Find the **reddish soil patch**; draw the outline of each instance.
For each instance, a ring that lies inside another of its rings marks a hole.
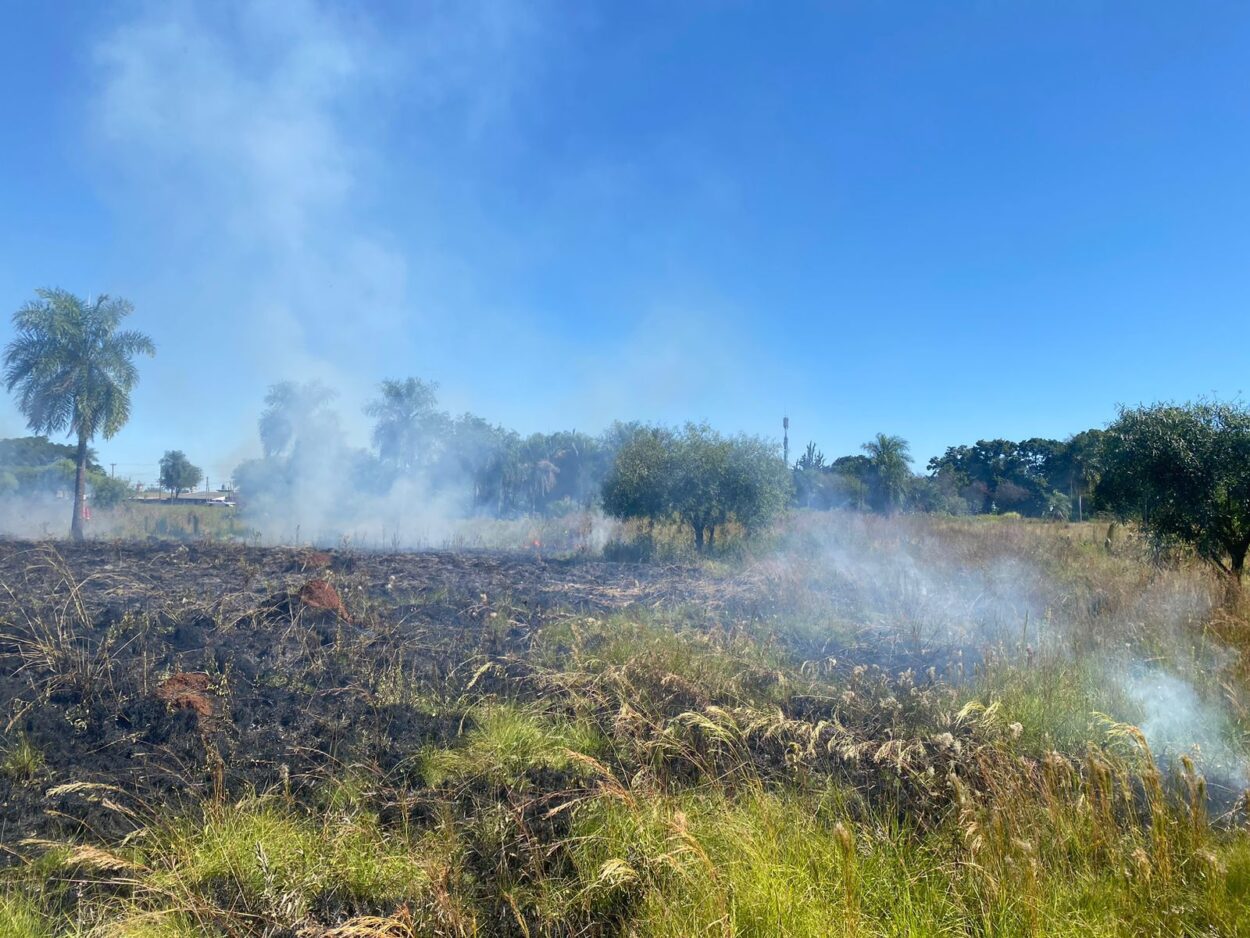
[[[340,596],[333,586],[323,579],[315,579],[308,582],[299,590],[298,598],[302,605],[309,608],[334,612],[345,621],[350,621],[350,616]]]
[[[182,672],[165,679],[157,688],[155,696],[175,710],[191,710],[203,720],[213,716],[213,706],[208,694],[209,678],[205,673]]]
[[[302,570],[323,570],[327,569],[331,566],[333,558],[329,553],[323,551],[309,550],[300,553],[297,558]]]

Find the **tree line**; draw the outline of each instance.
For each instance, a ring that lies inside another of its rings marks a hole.
[[[724,437],[703,423],[677,429],[618,422],[596,437],[573,431],[523,436],[471,414],[453,416],[437,407],[437,385],[413,377],[384,381],[364,412],[373,422],[370,449],[350,447],[333,408],[333,391],[317,383],[278,382],[268,390],[258,426],[263,456],[240,465],[233,474],[240,494],[258,510],[280,510],[313,491],[344,500],[417,482],[424,496],[446,496],[464,512],[496,515],[550,514],[597,504],[616,517],[681,521],[699,550],[714,548],[717,532],[730,522],[757,531],[789,506],[897,512],[1008,513],[1068,520],[1099,509],[1137,520],[1160,542],[1186,545],[1239,585],[1250,548],[1250,411],[1243,402],[1166,403],[1123,409],[1106,430],[1090,429],[1062,441],[1034,438],[1018,442],[996,439],[951,447],[928,462],[926,476],[913,473],[909,444],[899,436],[879,434],[854,453],[830,460],[811,442],[793,466],[784,465],[775,442],[752,436]],[[100,469],[90,442],[113,436],[130,418],[130,394],[139,377],[135,359],[156,353],[150,337],[121,327],[133,306],[105,295],[88,302],[64,290],[41,290],[12,316],[15,336],[4,349],[4,379],[35,437],[0,442],[0,494],[73,481],[72,537],[82,539],[85,495],[90,481],[100,502],[122,496]],[[175,494],[199,482],[199,471],[177,450],[162,459],[162,483]],[[52,444],[46,437],[66,432],[71,445]]]
[[[1091,429],[1064,440],[1033,438],[1018,442],[1002,439],[980,440],[970,445],[951,446],[927,463],[927,476],[913,473],[909,443],[901,437],[881,434],[863,445],[862,452],[827,460],[815,443],[810,443],[792,468],[795,505],[811,508],[844,508],[891,513],[899,511],[934,512],[957,514],[1018,514],[1024,516],[1079,520],[1099,509],[1095,487],[1103,471],[1105,430]]]
[[[1020,442],[997,439],[950,447],[927,463],[928,475],[912,474],[907,441],[881,433],[857,454],[830,461],[811,443],[792,469],[795,502],[805,507],[982,514],[1007,513],[1059,520],[1082,520],[1096,511],[1139,523],[1160,545],[1185,546],[1240,585],[1250,550],[1250,411],[1243,402],[1200,401],[1181,404],[1165,403],[1122,408],[1106,429],[1089,429],[1062,441],[1034,437]]]
[[[0,498],[28,498],[46,496],[74,489],[77,472],[77,450],[75,446],[53,443],[45,435],[0,440]],[[128,496],[132,490],[128,482],[110,477],[98,462],[96,451],[89,447],[85,455],[86,484],[94,503],[102,507],[113,507]]]
[[[232,475],[238,499],[248,510],[265,513],[284,512],[293,500],[313,500],[338,506],[342,515],[350,516],[355,505],[407,485],[426,500],[437,500],[458,514],[507,517],[560,514],[593,504],[615,453],[617,428],[596,436],[574,431],[523,435],[469,413],[454,416],[438,408],[437,384],[412,377],[383,381],[364,412],[372,421],[369,447],[353,447],[335,406],[336,392],[319,382],[279,382],[268,389],[258,424],[262,456],[240,464]]]
[[[434,503],[454,515],[505,518],[561,515],[598,506],[623,519],[677,520],[689,528],[696,550],[714,549],[718,531],[731,521],[750,531],[760,528],[791,503],[792,482],[775,443],[746,435],[725,437],[705,424],[690,423],[678,429],[617,421],[597,436],[575,431],[523,435],[468,413],[456,417],[438,408],[437,385],[414,377],[384,380],[363,411],[373,421],[369,448],[350,447],[335,408],[335,392],[318,382],[280,382],[270,387],[257,425],[263,454],[238,466],[233,475],[238,500],[250,513],[273,516],[297,514],[300,500],[334,507],[333,513],[347,519],[367,516],[370,501],[409,487],[404,494]]]

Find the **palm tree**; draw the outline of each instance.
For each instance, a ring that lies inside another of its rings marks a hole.
[[[908,442],[901,437],[878,433],[872,441],[864,444],[862,448],[869,458],[871,473],[882,508],[888,515],[902,503],[910,476],[909,464],[912,460]]]
[[[131,302],[102,295],[92,303],[61,289],[43,289],[12,316],[16,336],[6,347],[4,357],[6,389],[18,392],[18,404],[32,432],[43,435],[64,431],[77,438],[76,471],[71,538],[82,540],[88,444],[98,434],[110,439],[127,422],[130,412],[130,393],[139,378],[133,359],[136,355],[155,355],[155,345],[149,337],[137,331],[118,331],[121,321],[134,310]]]
[[[436,410],[438,384],[411,377],[404,380],[384,380],[380,386],[381,396],[366,406],[365,413],[376,420],[373,432],[373,442],[381,459],[402,471],[410,471],[422,462],[429,462],[433,454],[429,451],[439,424],[447,421]]]
[[[303,383],[283,381],[270,386],[264,399],[265,407],[259,419],[259,429],[264,455],[268,458],[294,454],[301,442],[326,443],[338,438],[338,425],[336,415],[328,409],[335,396],[334,392],[316,380]]]

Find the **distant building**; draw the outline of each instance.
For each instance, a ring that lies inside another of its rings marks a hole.
[[[135,502],[158,504],[173,503],[191,505],[212,505],[222,507],[233,507],[234,503],[231,492],[213,491],[197,491],[180,494],[176,499],[171,499],[164,491],[149,490],[137,492],[128,500]]]

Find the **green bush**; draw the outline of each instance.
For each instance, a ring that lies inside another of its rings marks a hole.
[[[103,508],[112,508],[119,504],[130,496],[132,489],[128,481],[111,477],[106,475],[93,473],[89,477],[91,500],[96,507]]]

